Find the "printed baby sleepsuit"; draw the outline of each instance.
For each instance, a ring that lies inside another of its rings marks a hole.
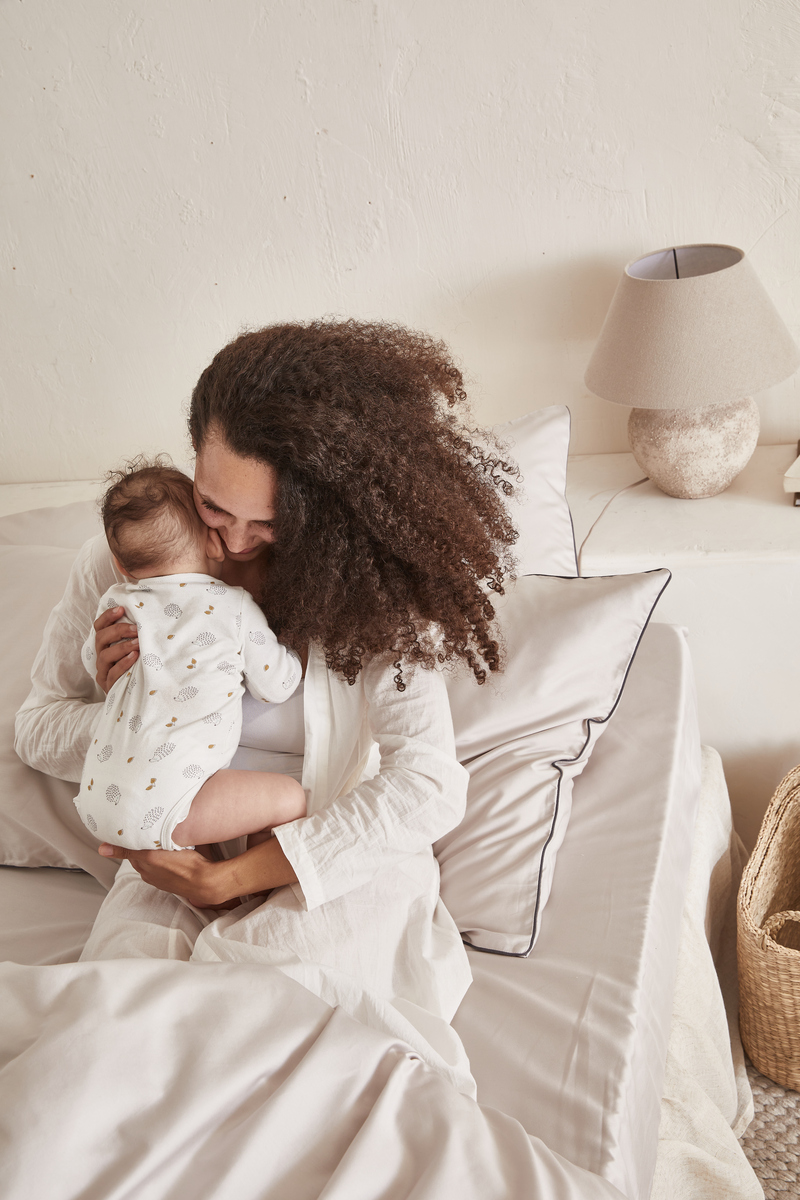
[[[138,626],[139,656],[133,667],[111,687],[84,766],[80,792],[74,802],[84,824],[100,839],[132,849],[181,849],[172,842],[172,830],[187,816],[192,800],[206,778],[228,765],[238,745],[242,720],[242,698],[245,684],[255,698],[274,703],[288,699],[302,678],[299,658],[279,643],[249,592],[202,574],[179,574],[111,586],[99,603],[97,615],[120,604],[125,610],[125,618]],[[87,671],[95,673],[95,633],[93,628],[80,653]]]

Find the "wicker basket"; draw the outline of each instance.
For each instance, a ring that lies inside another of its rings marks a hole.
[[[738,898],[738,962],[740,993],[740,1029],[745,1049],[758,1070],[778,1084],[800,1092],[800,766],[793,769],[779,785],[765,815],[754,852],[744,870]]]

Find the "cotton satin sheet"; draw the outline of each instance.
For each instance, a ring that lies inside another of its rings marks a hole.
[[[127,1195],[133,1182],[147,1179],[147,1195],[339,1197],[382,1194],[574,1197],[648,1195],[655,1164],[662,1090],[675,1085],[664,1073],[685,885],[697,802],[699,759],[690,666],[683,637],[672,628],[649,626],[617,712],[576,789],[573,815],[539,942],[528,961],[469,951],[475,980],[453,1022],[470,1055],[482,1109],[456,1091],[396,1037],[367,1028],[273,968],[235,960],[222,962],[117,961],[40,969],[4,968],[0,1102],[14,1150],[13,1197],[26,1195]],[[58,962],[74,952],[102,889],[80,873],[0,870],[0,897],[17,896],[16,931],[3,936],[4,956],[26,962]],[[63,1161],[83,1174],[63,1176],[60,1154],[42,1155],[48,1128],[66,1129]],[[724,1066],[724,1012],[714,1026],[716,1055],[735,1111],[733,1068]],[[715,1145],[728,1136],[731,1163],[738,1147],[715,1097]],[[721,1005],[708,946],[704,996]],[[48,936],[46,911],[56,898],[62,924]],[[713,1156],[705,1149],[695,1155],[710,1180]],[[672,1130],[672,1158],[686,1161]],[[141,1087],[141,1050],[147,1047],[145,1085]],[[720,850],[709,842],[704,855],[714,862]],[[674,1196],[705,1195],[688,1185]],[[175,950],[185,936],[174,928]]]

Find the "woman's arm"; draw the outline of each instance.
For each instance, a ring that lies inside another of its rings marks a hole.
[[[198,908],[217,907],[234,898],[271,889],[296,882],[296,875],[276,839],[272,838],[234,858],[220,863],[211,862],[195,851],[136,851],[104,844],[98,850],[104,857],[127,858],[145,881],[155,887],[182,897]]]
[[[364,667],[364,690],[371,732],[380,749],[380,771],[373,779],[365,780],[308,817],[275,828],[273,840],[278,840],[298,879],[295,893],[308,910],[367,883],[381,871],[399,864],[407,857],[429,847],[462,820],[465,809],[469,774],[457,761],[450,708],[444,678],[440,672],[404,667],[405,691],[399,692],[395,685],[396,667],[373,661]]]
[[[74,782],[80,782],[84,759],[102,708],[103,691],[87,672],[81,659],[81,649],[94,621],[98,602],[102,594],[117,578],[105,538],[101,535],[84,544],[73,565],[62,600],[56,605],[46,625],[41,646],[33,665],[31,692],[17,714],[15,749],[20,758],[29,765],[50,775]]]
[[[430,846],[463,819],[468,773],[456,760],[449,703],[442,675],[421,669],[404,671],[406,692],[398,693],[394,684],[395,669],[372,664],[365,667],[364,685],[372,732],[381,750],[380,774],[361,783],[311,816],[279,826],[271,839],[224,863],[211,863],[195,852],[131,851],[105,846],[101,849],[110,856],[127,857],[148,883],[185,897],[198,907],[215,907],[234,897],[293,883],[308,910],[357,887],[406,857]]]

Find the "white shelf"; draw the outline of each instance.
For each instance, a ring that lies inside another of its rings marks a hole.
[[[576,457],[570,460],[568,492],[579,546],[582,575],[631,573],[666,566],[674,573],[653,618],[687,627],[696,677],[702,739],[721,753],[739,831],[747,844],[752,846],[765,808],[781,776],[800,761],[800,704],[796,684],[800,676],[800,510],[783,488],[783,475],[796,456],[796,444],[758,447],[748,466],[725,493],[705,500],[680,500],[667,496],[646,480],[630,454]]]

